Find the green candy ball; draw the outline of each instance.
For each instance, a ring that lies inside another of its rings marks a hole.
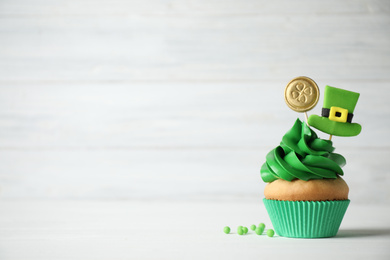
[[[263,232],[264,231],[261,227],[257,227],[255,230],[255,232],[257,235],[261,235]]]
[[[250,228],[252,231],[255,231],[256,227],[256,225],[251,225]]]
[[[267,236],[269,237],[273,237],[274,235],[274,230],[272,229],[268,229],[267,232]]]
[[[243,235],[244,233],[243,227],[241,226],[240,225],[237,229],[237,234],[239,235]]]
[[[229,226],[225,226],[223,230],[224,233],[229,234],[231,229],[230,228]]]
[[[257,226],[260,227],[264,230],[265,228],[265,224],[263,223],[261,223]]]
[[[243,227],[244,234],[247,234],[248,232],[248,228],[247,227]]]

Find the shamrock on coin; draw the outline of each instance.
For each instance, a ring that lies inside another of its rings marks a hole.
[[[299,82],[295,85],[295,89],[291,91],[292,97],[298,101],[298,102],[305,103],[307,102],[308,98],[306,95],[310,96],[313,92],[311,87],[301,82]]]

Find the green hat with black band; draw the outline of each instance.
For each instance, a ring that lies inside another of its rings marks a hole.
[[[322,111],[322,116],[315,115],[311,115],[308,120],[308,124],[313,127],[323,132],[327,133],[331,135],[340,136],[354,136],[358,135],[361,131],[361,125],[357,123],[352,123],[353,113],[360,94],[355,92],[345,90],[329,86],[326,86],[324,93],[324,101]]]

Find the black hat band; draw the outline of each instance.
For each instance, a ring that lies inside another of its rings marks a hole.
[[[329,117],[330,111],[330,109],[326,108],[322,108],[322,117]],[[348,113],[347,120],[348,123],[351,123],[352,121],[353,115],[352,113]],[[338,117],[342,116],[341,115],[341,113],[340,112],[336,112],[335,116]]]

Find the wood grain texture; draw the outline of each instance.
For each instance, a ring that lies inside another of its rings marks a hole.
[[[259,170],[265,160],[265,156],[270,149],[188,149],[114,149],[58,150],[45,150],[33,149],[28,151],[14,150],[0,151],[0,160],[1,197],[10,199],[14,198],[25,199],[31,198],[42,199],[60,199],[64,198],[73,199],[148,199],[159,198],[177,200],[197,199],[234,198],[238,197],[244,200],[248,198],[261,199],[265,185],[261,180]],[[390,155],[389,150],[365,149],[364,157],[359,149],[338,149],[347,159],[347,164],[344,168],[344,178],[350,189],[349,197],[354,204],[382,204],[387,207],[390,198],[388,168],[388,159]]]
[[[354,121],[363,124],[362,134],[354,138],[333,138],[338,152],[345,155],[353,175],[346,169],[346,180],[351,186],[351,195],[362,203],[390,203],[388,176],[390,143],[388,136],[390,124],[389,86],[390,82],[390,5],[388,1],[295,1],[207,1],[84,1],[4,0],[0,4],[0,198],[147,198],[157,197],[172,198],[260,196],[263,185],[257,174],[268,150],[274,147],[299,115],[287,108],[282,95],[285,84],[294,76],[305,75],[313,78],[322,90],[326,84],[359,92],[361,96],[355,111]],[[322,100],[311,113],[320,114]]]
[[[108,2],[59,1],[55,3],[45,1],[32,7],[25,1],[6,1],[0,17],[1,42],[0,47],[0,80],[23,81],[40,80],[259,80],[290,77],[303,74],[322,79],[377,80],[389,80],[390,56],[390,20],[388,2],[384,1],[373,2],[359,1],[355,4],[348,1],[319,4],[315,1],[303,1],[297,8],[284,2],[250,1],[226,4],[222,1],[199,1],[192,12],[193,2],[187,1],[188,7],[179,8],[173,14],[168,12],[177,2],[155,1],[156,5],[147,6],[139,1],[112,3],[106,8]]]
[[[42,83],[3,85],[0,89],[0,148],[30,149],[34,148],[42,149],[127,148],[254,148],[271,147],[280,142],[281,137],[293,124],[297,117],[304,119],[303,115],[290,110],[284,102],[283,92],[287,79],[278,81],[231,83],[137,83],[132,82],[122,83],[80,83],[76,84],[66,83]],[[383,82],[375,82],[375,87],[365,82],[348,82],[336,80],[329,82],[317,81],[323,91],[325,84],[361,92],[361,97],[356,107],[353,121],[363,124],[362,134],[355,138],[334,137],[338,147],[390,147],[390,142],[387,136],[390,119],[390,105],[388,101],[388,84]],[[321,101],[311,113],[320,114],[323,97]],[[322,138],[327,138],[327,134],[319,133]]]
[[[271,238],[265,235],[257,236],[250,229],[248,235],[238,236],[235,231],[238,225],[248,226],[264,222],[267,228],[273,228],[264,207],[258,200],[202,201],[182,201],[170,202],[158,200],[142,201],[33,201],[4,201],[0,202],[0,254],[2,260],[31,259],[29,260],[74,259],[88,260],[93,259],[199,259],[203,258],[218,259],[233,259],[286,258],[294,260],[302,259],[302,251],[307,258],[320,260],[337,259],[352,259],[363,260],[367,259],[388,260],[390,255],[389,244],[390,240],[389,209],[381,206],[361,206],[351,203],[344,218],[337,236],[331,239],[289,239],[276,236]],[[227,224],[232,228],[232,234],[226,235],[222,231]]]
[[[239,2],[232,0],[212,0],[188,1],[172,0],[168,1],[164,0],[148,0],[147,2],[134,0],[118,0],[112,1],[98,0],[68,1],[51,1],[49,0],[19,1],[3,0],[1,4],[0,14],[5,15],[41,15],[49,16],[70,15],[75,16],[79,15],[83,16],[90,15],[108,15],[117,16],[129,14],[135,14],[139,15],[146,14],[156,15],[175,14],[243,14],[243,15],[256,13],[266,15],[274,14],[278,15],[295,14],[323,14],[327,15],[338,14],[343,14],[345,15],[390,13],[390,6],[387,1],[379,0],[349,0],[341,2],[336,0],[322,1],[314,0],[301,0],[292,6],[290,0],[279,0],[271,2],[263,0],[254,1],[250,0],[244,0]]]

